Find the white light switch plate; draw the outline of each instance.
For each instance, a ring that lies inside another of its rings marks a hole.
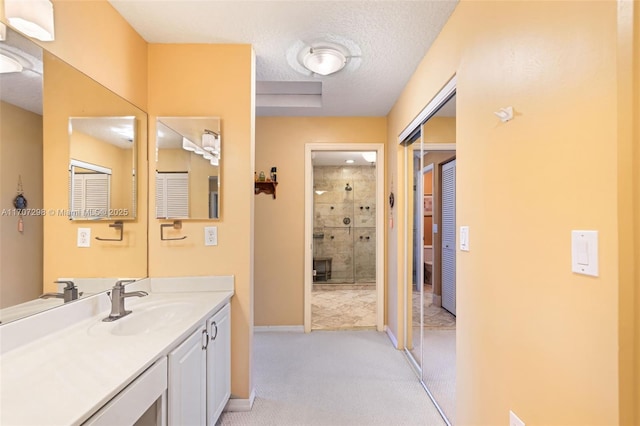
[[[598,261],[598,231],[588,230],[574,230],[572,233],[572,271],[581,274],[593,276],[598,276],[599,272]]]
[[[210,227],[205,227],[204,230],[205,246],[216,246],[217,244],[217,227],[215,226],[208,226]]]
[[[77,246],[80,247],[90,247],[91,237],[91,229],[89,228],[78,228],[77,241]]]
[[[461,226],[460,229],[460,250],[463,251],[469,251],[469,227],[467,226]]]

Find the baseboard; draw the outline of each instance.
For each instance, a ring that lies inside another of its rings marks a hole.
[[[229,399],[223,411],[228,412],[240,412],[251,411],[256,395],[255,394],[255,389],[253,389],[250,394],[250,396],[248,399],[232,398]]]
[[[254,326],[254,332],[304,332],[304,328],[303,324],[298,326]]]
[[[397,338],[395,336],[391,331],[389,327],[386,327],[386,330],[385,330],[388,337],[391,341],[394,347],[394,348],[399,349],[398,344]]]

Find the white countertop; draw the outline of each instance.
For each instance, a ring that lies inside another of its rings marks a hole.
[[[144,298],[126,298],[125,306],[133,312],[123,319],[108,323],[101,320],[109,313],[108,309],[4,353],[0,357],[0,425],[66,425],[79,424],[86,420],[157,360],[164,356],[201,325],[211,315],[227,302],[233,294],[233,290],[220,291],[152,292]],[[118,323],[134,317],[137,311],[144,312],[151,303],[189,303],[189,309],[157,330],[149,330],[133,335],[115,335],[110,332]],[[108,300],[106,293],[96,297]]]

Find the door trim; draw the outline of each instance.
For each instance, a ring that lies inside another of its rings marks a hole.
[[[376,294],[376,331],[384,331],[384,312],[385,308],[384,293],[385,286],[384,263],[385,230],[384,225],[384,214],[386,205],[384,201],[384,177],[385,167],[384,144],[380,143],[306,143],[305,148],[305,221],[304,244],[304,329],[305,333],[311,332],[311,302],[313,262],[313,176],[312,151],[376,151],[377,155],[376,168]]]

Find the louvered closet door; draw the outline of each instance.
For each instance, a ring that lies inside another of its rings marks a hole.
[[[107,217],[109,208],[110,179],[110,175],[106,174],[78,174],[74,176],[74,181],[71,206],[72,210],[80,217]]]
[[[443,165],[442,172],[442,307],[456,315],[456,252],[455,248],[456,232],[456,179],[455,175],[456,171],[456,161],[454,160]]]
[[[164,173],[158,172],[156,176],[156,218],[187,218],[189,214],[188,208],[189,204],[189,200],[188,173]]]

